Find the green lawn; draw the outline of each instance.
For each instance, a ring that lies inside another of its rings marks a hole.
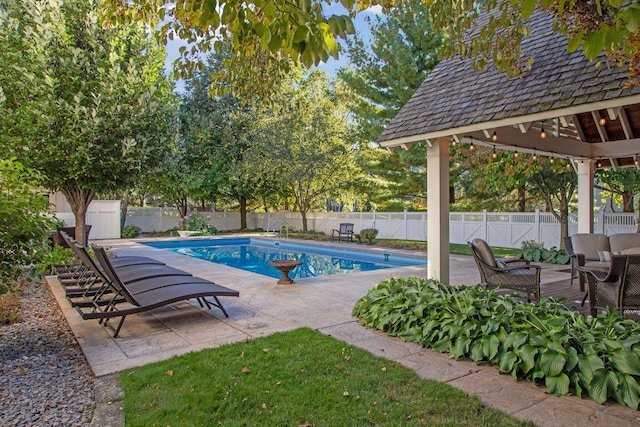
[[[120,378],[125,391],[124,408],[127,426],[348,426],[532,426],[481,404],[479,400],[444,384],[419,379],[414,371],[309,329],[299,329],[294,331],[188,354],[121,373]]]
[[[385,247],[399,249],[425,251],[427,250],[427,242],[420,241],[393,239],[375,239],[372,246]],[[312,232],[303,233],[301,232],[291,232],[288,237],[306,240],[320,240],[324,241],[331,240],[331,236],[320,233]],[[512,257],[522,251],[518,248],[491,247],[497,258],[505,258]],[[456,244],[450,243],[450,253],[455,254],[472,256],[470,250],[466,244]],[[363,245],[367,245],[365,242]]]

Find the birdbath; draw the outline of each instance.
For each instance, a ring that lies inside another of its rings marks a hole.
[[[278,280],[277,284],[291,284],[295,282],[288,275],[290,271],[294,269],[298,266],[302,264],[302,261],[296,260],[276,260],[268,263],[269,265],[274,267],[282,273],[282,277]]]

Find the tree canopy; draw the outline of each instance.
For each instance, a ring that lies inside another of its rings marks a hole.
[[[171,139],[173,125],[172,86],[163,75],[164,51],[154,44],[143,24],[138,23],[106,29],[99,24],[97,15],[102,3],[98,1],[41,2],[34,0],[9,0],[0,4],[0,42],[4,48],[0,62],[0,134],[3,151],[19,159],[27,166],[43,173],[43,184],[47,189],[63,191],[73,210],[78,230],[83,230],[86,210],[96,192],[122,189],[135,184],[140,173],[150,164],[159,163],[165,147]]]
[[[387,11],[412,0],[259,0],[184,0],[170,3],[165,0],[109,0],[102,18],[112,24],[136,18],[157,25],[161,20],[160,33],[165,40],[177,37],[192,45],[181,48],[181,74],[196,69],[192,61],[199,53],[214,49],[221,52],[225,41],[232,44],[232,55],[226,60],[225,69],[216,75],[216,82],[230,81],[237,95],[247,96],[272,92],[273,87],[269,81],[279,78],[290,71],[290,63],[300,63],[308,67],[338,57],[341,48],[337,40],[354,33],[353,16],[375,4]],[[422,0],[429,9],[435,30],[444,35],[443,58],[457,54],[475,59],[476,66],[484,68],[490,58],[500,70],[510,75],[518,75],[532,64],[533,59],[520,57],[520,41],[530,32],[525,23],[538,6],[559,17],[555,29],[570,36],[569,49],[574,50],[582,46],[586,58],[594,59],[604,50],[621,64],[628,60],[632,76],[638,73],[640,58],[640,6],[637,0],[485,0],[481,1],[467,0],[456,1]],[[478,15],[484,11],[493,11],[488,19],[478,22]],[[329,12],[336,5],[343,6],[345,13],[338,15]],[[476,28],[473,38],[465,38],[469,30]]]

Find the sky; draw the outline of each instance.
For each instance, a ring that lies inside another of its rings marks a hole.
[[[338,69],[349,66],[349,59],[346,53],[346,46],[344,41],[340,41],[343,47],[338,60],[331,59],[326,63],[319,64],[318,68],[326,72],[332,80],[336,76]],[[371,37],[368,25],[365,20],[366,16],[382,15],[382,11],[379,6],[375,6],[358,14],[354,21],[354,26],[357,32],[363,39],[367,40]],[[167,55],[165,63],[165,69],[168,73],[172,68],[173,61],[179,57],[178,49],[185,44],[179,39],[175,38],[174,40],[168,40],[166,45]],[[346,14],[346,10],[340,5],[333,5],[325,8],[327,15],[335,14],[340,15]],[[180,93],[184,91],[184,81],[177,81],[175,91]]]

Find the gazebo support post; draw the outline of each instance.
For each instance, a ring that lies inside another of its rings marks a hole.
[[[595,169],[595,160],[591,159],[585,159],[584,161],[580,161],[577,166],[578,176],[578,233],[593,233],[594,229],[593,218],[593,184]]]
[[[427,277],[438,280],[448,285],[450,280],[449,261],[449,146],[449,138],[441,137],[427,148],[427,194],[428,212],[427,216],[428,228],[427,232],[428,248],[428,264]]]

